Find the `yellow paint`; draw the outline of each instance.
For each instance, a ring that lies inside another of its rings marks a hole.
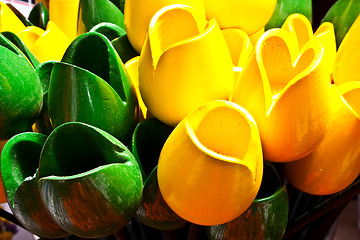
[[[161,152],[158,165],[158,180],[161,193],[170,208],[181,217],[190,222],[202,225],[214,225],[229,222],[242,214],[251,204],[255,198],[261,184],[263,169],[263,159],[260,138],[256,124],[251,116],[246,110],[234,103],[219,100],[209,102],[194,111],[178,124],[165,143]]]
[[[51,60],[61,61],[62,57],[70,43],[70,41],[62,31],[58,28],[54,22],[49,21],[46,28],[46,31],[40,28],[34,26],[28,27],[23,31],[18,33],[19,38],[23,41],[28,48],[35,56],[40,62],[43,62]]]
[[[319,40],[322,45],[324,49],[323,64],[326,68],[327,73],[328,71],[329,80],[330,82],[333,71],[336,52],[336,40],[335,35],[334,28],[333,24],[329,22],[325,22],[313,33],[312,27],[310,22],[307,17],[301,14],[292,14],[287,18],[282,27],[284,29],[295,35],[298,41],[298,45],[300,50],[307,44],[311,44],[310,41],[315,38]]]
[[[247,64],[242,71],[235,87],[232,101],[245,108],[253,116],[259,127],[263,146],[265,159],[276,162],[287,162],[296,160],[303,157],[313,151],[322,140],[324,136],[330,113],[330,82],[323,62],[324,49],[319,40],[315,38],[303,47],[299,53],[298,40],[294,35],[283,29],[273,29],[264,33],[260,39]]]
[[[244,30],[248,35],[252,35],[260,30],[265,26],[272,16],[276,6],[277,0],[259,0],[255,1],[239,0],[224,0],[220,2],[213,0],[204,0],[204,2],[207,18],[209,20],[215,18],[222,29],[227,28],[238,28]]]
[[[137,56],[131,59],[126,62],[125,67],[129,75],[131,81],[135,89],[136,97],[137,95],[138,102],[143,118],[146,118],[147,116],[147,109],[143,101],[141,96],[139,87],[138,70],[140,56]]]
[[[49,3],[49,20],[54,22],[65,34],[72,42],[77,36],[77,26],[78,16],[79,0],[50,0]]]
[[[359,134],[360,130],[360,82],[353,81],[342,84],[338,87],[334,85],[332,87],[331,112],[331,118],[324,139],[312,153],[301,159],[284,165],[284,172],[289,182],[297,188],[310,194],[319,195],[326,195],[335,193],[341,191],[349,185],[359,176],[360,170],[360,138]]]
[[[205,15],[205,11],[202,0],[154,0],[150,1],[146,0],[126,0],[125,5],[124,12],[125,26],[128,38],[130,42],[136,51],[140,53],[148,31],[150,22],[155,13],[162,8],[174,4],[182,4],[190,6],[198,10],[200,14]]]
[[[207,21],[196,9],[183,5],[170,5],[157,12],[151,22],[147,38],[140,56],[139,67],[139,86],[142,97],[149,112],[158,119],[166,124],[174,126],[180,122],[186,115],[201,105],[212,100],[228,99],[234,83],[234,77],[232,59],[225,40],[220,29],[215,20]]]
[[[222,32],[229,48],[234,66],[239,67],[244,67],[244,66],[250,55],[253,49],[253,45],[249,37],[245,32],[240,29],[234,28],[228,28],[226,29],[222,29]]]
[[[25,26],[21,21],[15,14],[4,2],[0,1],[0,32],[9,31],[15,33],[15,34],[25,29]]]
[[[359,15],[345,36],[339,47],[336,57],[334,67],[334,72],[333,76],[335,84],[339,85],[340,84],[351,81],[360,81],[360,67],[359,69],[360,53],[359,45],[360,39],[360,15]]]

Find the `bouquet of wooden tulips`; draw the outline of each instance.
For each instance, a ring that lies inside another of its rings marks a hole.
[[[25,17],[11,5],[0,1],[0,106],[1,174],[7,201],[19,225],[42,238],[65,238],[70,235],[85,238],[104,238],[112,235],[118,239],[136,239],[135,225],[155,239],[283,239],[292,211],[289,207],[289,187],[310,196],[323,196],[330,201],[332,195],[344,200],[341,194],[351,187],[353,196],[360,191],[352,187],[360,173],[360,71],[358,66],[360,33],[360,2],[340,0],[333,4],[317,30],[312,23],[312,1],[274,0],[238,1],[188,0],[42,0],[33,7],[29,16]]]

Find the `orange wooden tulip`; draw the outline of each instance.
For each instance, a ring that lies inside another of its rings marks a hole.
[[[330,78],[333,71],[335,58],[336,54],[336,42],[334,28],[333,24],[329,22],[326,22],[320,25],[314,34],[313,32],[311,23],[308,18],[301,14],[292,14],[287,18],[282,27],[284,29],[290,32],[295,35],[298,41],[298,45],[300,50],[310,41],[314,38],[317,38],[321,43],[324,49],[323,63],[325,66]]]
[[[201,225],[214,225],[228,222],[237,217],[249,207],[255,198],[260,187],[263,169],[263,159],[259,133],[256,125],[250,114],[243,108],[231,102],[218,100],[207,103],[194,111],[178,124],[165,143],[161,152],[158,165],[158,180],[161,193],[167,203],[174,212],[186,220]]]
[[[265,32],[259,41],[248,63],[242,71],[237,81],[232,100],[248,110],[258,124],[263,145],[265,159],[277,162],[284,162],[293,161],[303,157],[313,151],[322,140],[328,123],[329,115],[330,83],[323,61],[324,50],[319,40],[315,38],[303,47],[300,54],[297,40],[294,35],[283,29],[275,29]]]
[[[341,43],[336,56],[334,67],[334,72],[333,76],[335,84],[339,85],[340,84],[350,81],[360,81],[360,73],[359,69],[360,53],[359,49],[360,35],[360,17],[359,15],[345,36]]]
[[[359,135],[360,129],[360,120],[359,116],[360,112],[360,82],[353,81],[343,84],[338,87],[333,85],[331,105],[331,120],[329,123],[326,134],[323,140],[319,145],[312,153],[301,159],[284,165],[284,170],[286,177],[290,183],[299,189],[310,194],[317,195],[323,195],[332,194],[342,190],[352,183],[359,175],[360,171],[360,139]]]

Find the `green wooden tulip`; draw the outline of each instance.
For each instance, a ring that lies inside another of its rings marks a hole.
[[[42,86],[43,92],[43,106],[38,118],[34,124],[32,129],[36,132],[41,133],[45,135],[49,135],[53,129],[51,125],[51,124],[48,113],[48,92],[50,79],[52,70],[54,65],[57,61],[48,61],[41,64],[36,68],[36,72],[38,75]]]
[[[124,20],[124,16],[120,9],[116,6],[109,0],[80,0],[79,6],[78,25],[77,31],[79,35],[88,32],[96,25],[103,22],[107,22],[115,24],[124,29],[125,29]]]
[[[8,139],[18,133],[30,130],[32,125],[35,121],[41,109],[43,100],[40,81],[33,67],[28,60],[18,48],[8,40],[4,36],[0,34],[0,116],[0,139]]]
[[[120,9],[123,14],[124,12],[124,10],[125,0],[109,0]]]
[[[281,28],[281,27],[285,21],[288,16],[294,13],[299,13],[305,16],[312,22],[312,0],[277,0],[277,4],[274,12],[273,15],[265,27],[266,31],[267,29],[276,28]]]
[[[140,169],[133,155],[120,141],[102,130],[86,124],[74,122],[70,122],[57,127],[49,136],[43,147],[40,157],[39,172],[39,182],[41,199],[46,203],[47,210],[57,224],[67,231],[78,236],[89,238],[103,237],[113,233],[126,225],[134,215],[141,201],[143,184]]]
[[[139,55],[136,51],[132,46],[128,39],[127,35],[126,35],[113,39],[111,42],[113,46],[117,52],[124,63],[125,63],[132,58]]]
[[[149,118],[140,122],[135,129],[131,140],[130,149],[133,154],[142,167],[143,178],[145,181],[145,185],[143,191],[143,197],[139,208],[136,213],[136,218],[144,224],[150,227],[161,230],[173,230],[184,226],[187,222],[172,211],[163,198],[159,189],[157,177],[157,163],[163,145],[173,129],[154,118]]]
[[[125,29],[119,26],[112,23],[104,22],[102,22],[93,27],[89,32],[96,32],[100,33],[104,35],[111,41],[116,38],[126,35],[126,33]]]
[[[13,50],[18,52],[20,50],[23,55],[28,59],[34,68],[38,67],[40,63],[38,59],[34,56],[26,46],[17,35],[11,32],[2,32],[1,34],[8,40],[18,48]],[[4,44],[4,41],[0,39],[0,44],[1,46],[3,42]]]
[[[38,185],[38,178],[37,171],[41,149],[46,140],[46,136],[41,134],[28,132],[19,134],[11,138],[4,146],[1,156],[1,173],[4,184],[7,200],[14,215],[19,221],[25,229],[41,237],[54,238],[70,235],[58,226],[52,219],[47,212],[41,200]]]
[[[136,95],[122,63],[116,52],[107,38],[101,34],[93,32],[81,35],[69,46],[63,58],[61,63],[55,63],[52,71],[48,96],[48,106],[50,119],[54,128],[66,122],[74,121],[86,123],[100,128],[108,132],[123,142],[128,142],[137,123],[137,117],[138,111]]]
[[[49,12],[48,10],[42,2],[37,2],[39,3],[35,4],[30,13],[28,18],[31,23],[36,26],[45,30],[46,30],[46,27],[49,20]]]
[[[360,13],[360,1],[354,0],[338,0],[329,10],[321,22],[329,22],[333,23],[335,32],[337,47],[339,47],[343,39],[353,23]]]
[[[286,188],[281,181],[274,167],[269,163],[265,161],[264,164],[264,173],[260,190],[256,198],[250,207],[242,215],[230,222],[225,224],[213,226],[207,228],[207,234],[210,240],[225,240],[232,239],[240,240],[267,239],[265,240],[281,239],[286,229],[288,217],[288,198]]]

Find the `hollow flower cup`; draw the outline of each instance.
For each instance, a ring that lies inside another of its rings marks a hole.
[[[140,53],[148,31],[150,22],[155,13],[162,8],[174,4],[182,4],[187,5],[193,7],[198,10],[200,14],[202,14],[205,18],[205,12],[204,5],[202,0],[154,0],[150,1],[144,0],[127,0],[125,2],[124,15],[126,32],[127,32],[129,40],[136,51]]]
[[[47,212],[43,202],[41,200],[38,184],[39,179],[37,170],[39,163],[40,152],[46,140],[46,136],[38,133],[25,132],[16,135],[9,140],[5,145],[1,155],[1,176],[4,183],[5,190],[8,204],[14,215],[24,228],[32,233],[42,237],[51,238],[56,238],[71,235],[58,226]]]
[[[126,147],[118,140],[109,134],[95,127],[83,123],[71,122],[59,126],[51,133],[44,144],[40,157],[39,170],[38,169],[40,195],[48,212],[57,224],[71,234],[87,238],[100,238],[112,234],[126,225],[134,215],[141,201],[143,184],[140,169],[134,157]]]
[[[234,81],[233,66],[231,56],[225,40],[220,29],[215,20],[207,21],[196,9],[183,5],[171,5],[161,9],[155,14],[150,23],[149,32],[140,56],[139,65],[139,86],[142,98],[149,112],[155,117],[166,124],[174,126],[193,110],[211,100],[228,100]]]
[[[359,150],[360,139],[359,135],[360,129],[360,121],[359,114],[360,107],[359,103],[360,93],[360,83],[353,81],[336,86],[332,84],[331,114],[331,118],[324,139],[312,153],[303,158],[293,162],[284,164],[284,172],[286,177],[291,184],[302,191],[315,195],[326,195],[335,193],[344,189],[354,181],[359,176],[360,170],[360,148]]]
[[[253,119],[247,111],[236,104],[227,101],[220,100],[209,102],[192,112],[178,124],[164,144],[158,161],[158,181],[161,193],[166,202],[173,211],[186,220],[201,225],[214,225],[228,222],[239,216],[250,206],[258,192],[262,178],[263,166],[263,157],[258,129]]]
[[[262,141],[265,159],[276,162],[284,162],[293,161],[303,157],[313,151],[322,140],[324,136],[330,115],[330,81],[324,60],[324,49],[318,39],[314,38],[310,41],[299,51],[297,38],[286,30],[280,29],[274,29],[266,31],[258,42],[247,64],[241,73],[236,83],[232,100],[246,109],[254,118],[258,125]]]

